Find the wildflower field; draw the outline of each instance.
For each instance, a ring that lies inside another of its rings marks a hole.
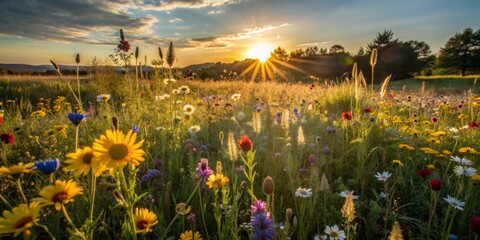
[[[0,177],[0,238],[51,239],[478,239],[480,232],[479,162],[480,157],[479,96],[474,84],[454,94],[439,93],[425,88],[417,91],[388,90],[388,78],[379,90],[360,84],[361,77],[354,68],[352,78],[338,83],[318,81],[309,83],[254,82],[238,78],[227,81],[193,81],[177,77],[168,69],[157,68],[147,80],[131,70],[125,73],[100,71],[82,78],[66,77],[26,80],[5,76],[0,78],[0,156],[1,160]]]

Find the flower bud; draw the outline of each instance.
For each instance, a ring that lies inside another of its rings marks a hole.
[[[269,176],[267,176],[264,180],[262,186],[263,193],[266,195],[270,195],[274,193],[275,187],[275,185],[273,179]]]
[[[286,222],[289,222],[293,215],[293,210],[291,208],[287,208],[286,211]]]

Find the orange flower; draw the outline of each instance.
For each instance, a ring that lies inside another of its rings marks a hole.
[[[247,152],[251,150],[253,146],[253,142],[245,135],[244,135],[237,139],[238,144],[239,144],[242,151]]]

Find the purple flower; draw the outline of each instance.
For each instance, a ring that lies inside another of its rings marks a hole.
[[[294,107],[293,109],[293,113],[298,119],[299,115],[299,111],[297,107]]]
[[[163,160],[161,159],[156,158],[154,161],[154,165],[158,168],[162,167],[163,163]]]
[[[196,171],[200,178],[202,178],[205,182],[207,179],[213,172],[208,165],[208,159],[206,158],[201,158],[200,164],[199,162]]]
[[[324,152],[327,153],[329,153],[330,152],[330,148],[327,146],[324,147]]]
[[[302,167],[299,171],[300,175],[304,175],[307,174],[307,169],[303,168]]]
[[[282,112],[277,112],[275,117],[275,121],[278,123],[282,122],[281,121],[282,116]]]
[[[156,177],[157,176],[158,176],[162,173],[159,170],[155,169],[148,169],[146,174],[142,176],[142,180],[145,181],[149,181]]]
[[[309,159],[308,160],[310,164],[315,164],[316,160],[316,157],[313,153],[309,155]]]
[[[335,133],[335,129],[332,127],[328,126],[327,128],[326,126],[326,131],[329,133]]]
[[[252,214],[254,214],[266,212],[266,208],[267,208],[266,204],[267,203],[261,200],[256,200],[256,202],[255,200],[251,206]]]
[[[208,147],[205,145],[201,145],[200,148],[200,150],[204,152],[208,151]]]
[[[251,222],[253,228],[253,232],[252,236],[254,240],[272,240],[274,236],[274,224],[272,220],[273,219],[268,218],[266,213],[261,212],[254,215]]]
[[[133,131],[137,134],[139,133],[139,129],[138,125],[134,125],[133,127]]]

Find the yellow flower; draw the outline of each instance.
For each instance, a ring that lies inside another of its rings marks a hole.
[[[34,163],[30,163],[23,165],[23,163],[19,163],[19,164],[11,166],[12,167],[0,167],[0,176],[6,176],[10,178],[16,178],[21,177],[24,173],[28,173],[32,171],[32,169],[31,169],[34,165]]]
[[[38,110],[36,111],[31,114],[31,116],[35,116],[42,117],[46,116],[46,112],[43,110]]]
[[[405,166],[404,165],[401,160],[399,160],[395,159],[397,160],[392,160],[392,163],[395,164],[399,165],[401,167]]]
[[[415,150],[415,148],[407,144],[399,144],[399,148],[402,149],[406,149],[411,151]]]
[[[14,233],[14,238],[21,233],[35,225],[38,221],[39,212],[41,208],[40,203],[33,201],[29,205],[22,203],[15,207],[10,211],[7,210],[3,211],[3,217],[0,217],[0,234]]]
[[[442,154],[449,156],[453,154],[448,150],[444,150],[443,149]]]
[[[431,136],[434,137],[438,137],[445,136],[446,134],[446,132],[444,131],[438,131],[430,133]]]
[[[140,148],[145,140],[135,143],[137,135],[131,130],[125,135],[118,130],[107,130],[106,135],[101,135],[99,139],[95,139],[93,145],[94,155],[100,162],[105,164],[107,168],[109,168],[111,174],[123,169],[128,163],[138,166],[142,160],[143,161],[145,152]]]
[[[56,134],[56,130],[54,129],[49,129],[45,131],[44,131],[43,135],[46,137],[53,136]]]
[[[151,227],[152,227],[158,223],[156,214],[144,208],[136,208],[135,211],[136,233],[145,233],[150,232],[152,231]]]
[[[470,147],[463,147],[458,150],[460,153],[469,153],[476,154],[477,152],[476,150]]]
[[[104,167],[97,158],[94,158],[94,151],[90,147],[86,147],[82,149],[78,148],[74,153],[70,153],[65,156],[69,158],[66,162],[69,165],[64,168],[64,171],[74,171],[74,176],[78,177],[81,175],[87,175],[91,170],[95,176],[99,176],[105,168]]]
[[[434,164],[430,164],[426,166],[428,167],[427,168],[431,170],[435,170],[435,165]]]
[[[208,177],[207,182],[206,184],[208,188],[213,189],[211,188],[217,189],[221,187],[229,182],[229,178],[224,176],[223,174],[215,173],[217,174],[212,174]]]
[[[202,240],[201,235],[197,230],[194,235],[191,230],[187,230],[189,231],[186,231],[180,235],[180,240],[194,240],[192,239],[198,240]]]
[[[191,211],[191,207],[189,206],[184,207],[185,205],[185,203],[178,203],[176,206],[176,212],[178,212],[182,215],[186,215],[187,214]],[[183,207],[183,211],[182,209]]]
[[[427,154],[431,154],[435,155],[440,153],[439,152],[431,148],[425,147],[424,148],[420,148],[420,150]]]
[[[475,174],[471,177],[471,181],[472,180],[475,185],[476,183],[476,185],[480,183],[480,175],[477,173]]]
[[[427,141],[435,144],[440,144],[440,140],[438,138],[434,137],[431,137],[427,139]]]
[[[58,133],[59,132],[65,133],[65,132],[68,127],[68,125],[64,124],[60,125],[55,125],[55,129]]]
[[[74,201],[73,197],[79,194],[83,194],[83,189],[75,182],[71,180],[68,181],[56,180],[54,185],[50,185],[45,187],[41,190],[39,194],[42,197],[34,199],[39,201],[47,205],[54,205],[56,210],[60,211],[63,204],[66,204]]]

